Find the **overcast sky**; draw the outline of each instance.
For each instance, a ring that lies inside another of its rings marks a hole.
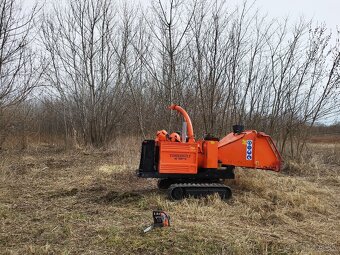
[[[327,26],[333,30],[340,26],[340,0],[256,0],[255,6],[259,8],[270,17],[274,18],[278,17],[284,17],[288,16],[294,19],[303,16],[308,19],[312,18],[316,21],[325,22]],[[37,1],[33,0],[23,0],[24,3],[30,5]],[[242,0],[226,0],[233,4],[238,3],[242,3]],[[138,2],[138,0],[124,0],[129,2]],[[152,1],[150,0],[140,0],[145,3]],[[52,0],[47,0],[47,2],[55,2]],[[251,0],[248,1],[250,4]],[[42,2],[41,0],[38,2]]]
[[[267,13],[270,18],[274,18],[289,17],[294,20],[302,16],[308,19],[313,19],[314,22],[325,23],[328,28],[334,33],[336,33],[336,29],[340,29],[340,0],[274,0],[257,0],[256,3],[257,7],[264,12]],[[335,121],[340,121],[340,116],[335,116],[327,119],[322,122],[329,124],[333,123]],[[228,0],[234,2],[239,2],[236,0]]]
[[[340,28],[340,0],[256,0],[255,5],[258,8],[264,13],[268,14],[268,18],[283,18],[288,16],[291,19],[295,20],[302,16],[308,19],[312,19],[316,22],[325,23],[328,28],[335,32],[337,27]],[[227,3],[234,5],[238,3],[242,4],[243,0],[227,0]],[[23,0],[24,4],[28,6],[36,2],[36,0]],[[60,2],[65,2],[68,0],[46,0],[47,3]],[[143,3],[147,4],[151,2],[151,0],[139,0]],[[129,2],[139,2],[138,0],[124,0]],[[42,0],[38,0],[38,2],[45,2]],[[248,0],[249,4],[253,0]],[[120,2],[125,1],[123,0],[119,0]]]
[[[319,22],[324,22],[333,32],[340,24],[340,0],[257,0],[256,4],[263,12],[267,13],[269,17],[277,18],[288,16],[294,19],[304,16],[307,19],[313,18],[314,21]],[[233,2],[237,2],[237,0],[233,0]]]

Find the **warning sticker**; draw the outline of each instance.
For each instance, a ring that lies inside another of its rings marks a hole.
[[[247,140],[246,145],[246,160],[252,160],[252,155],[253,145],[253,141],[251,140]]]
[[[190,154],[170,154],[170,158],[174,159],[175,160],[186,160],[192,157],[191,156]]]

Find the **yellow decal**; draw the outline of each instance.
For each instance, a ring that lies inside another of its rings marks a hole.
[[[215,144],[215,142],[213,141],[209,142],[212,144]]]
[[[242,144],[244,145],[248,144],[247,143],[245,139],[242,139]]]

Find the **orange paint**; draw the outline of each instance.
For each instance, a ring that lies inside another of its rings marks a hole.
[[[159,160],[158,167],[159,173],[174,174],[196,174],[199,168],[219,169],[219,165],[229,165],[249,168],[262,169],[276,171],[280,171],[282,160],[280,155],[271,138],[263,132],[258,132],[254,130],[248,130],[239,134],[231,133],[219,141],[201,140],[195,142],[193,129],[190,117],[184,109],[177,105],[172,104],[169,108],[177,111],[182,114],[187,124],[188,142],[184,143],[179,143],[180,139],[175,139],[175,133],[171,134],[172,139],[169,139],[166,131],[162,130],[157,133],[156,143],[159,148]]]
[[[191,120],[188,114],[182,107],[181,107],[177,105],[173,104],[168,108],[172,110],[177,110],[178,112],[182,114],[187,124],[188,142],[195,142],[193,128]]]
[[[199,168],[218,168],[218,142],[216,141],[208,141],[200,140],[198,141],[199,145]]]
[[[189,143],[183,143],[163,141],[159,143],[159,149],[160,157],[158,169],[159,169],[159,173],[187,174],[196,174],[197,172],[198,152],[198,148],[196,143],[191,144]]]
[[[243,167],[263,169],[276,171],[280,170],[282,160],[280,155],[272,140],[269,136],[262,132],[258,132],[254,130],[248,130],[238,134],[230,133],[219,142],[218,149],[218,158],[222,163],[224,165],[231,165]]]

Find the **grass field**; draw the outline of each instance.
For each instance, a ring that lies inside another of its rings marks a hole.
[[[166,194],[156,190],[156,182],[152,180],[138,179],[134,173],[139,160],[139,143],[135,142],[130,148],[118,143],[110,152],[90,151],[64,151],[53,148],[32,147],[25,152],[5,151],[0,154],[0,254],[7,254],[340,254],[340,144],[313,144],[309,146],[308,162],[297,163],[288,161],[282,173],[237,169],[235,180],[227,182],[233,188],[233,198],[225,203],[215,196],[203,199],[188,199],[178,202],[168,201]],[[145,234],[141,230],[152,222],[152,209],[163,209],[169,213],[172,220],[170,228],[157,229]]]

